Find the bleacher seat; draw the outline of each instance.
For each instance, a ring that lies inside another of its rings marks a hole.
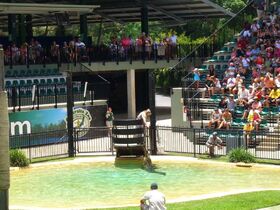
[[[65,84],[66,82],[65,78],[60,78],[59,81],[60,84]]]
[[[18,77],[19,76],[19,72],[16,70],[14,70],[12,74],[13,77]]]
[[[37,69],[33,69],[32,72],[32,76],[39,76],[39,70]]]
[[[33,84],[38,85],[40,83],[38,79],[34,79],[33,82]]]
[[[40,84],[46,84],[46,80],[44,79],[40,79]]]
[[[54,78],[53,81],[54,84],[58,84],[59,83],[59,79],[58,78]]]
[[[26,84],[25,80],[20,80],[20,84],[19,82],[20,86],[25,86]]]
[[[8,70],[7,69],[5,73],[5,77],[9,78],[7,77],[12,77],[12,71]]]
[[[14,80],[12,83],[13,86],[18,86],[19,84],[18,80]]]
[[[33,83],[33,81],[29,79],[26,80],[26,85],[29,86],[31,86]]]
[[[47,79],[47,84],[52,84],[53,80],[52,82],[52,79]]]
[[[5,87],[8,87],[6,88],[11,87],[12,84],[11,81],[7,80],[5,83]]]

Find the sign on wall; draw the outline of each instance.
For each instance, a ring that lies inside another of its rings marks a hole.
[[[58,108],[56,109],[52,109],[32,110],[28,111],[18,112],[9,113],[10,129],[10,135],[30,134],[35,133],[44,132],[54,130],[61,130],[66,129],[67,121],[67,108]],[[105,126],[104,118],[106,111],[106,105],[100,105],[98,106],[85,106],[75,107],[73,111],[73,121],[74,127],[79,128],[83,128],[101,126]]]

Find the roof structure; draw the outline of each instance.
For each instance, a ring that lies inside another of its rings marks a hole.
[[[202,19],[219,18],[229,16],[233,16],[234,14],[226,10],[220,6],[208,0],[145,0],[148,10],[149,21],[157,21],[166,23],[183,24],[192,19]],[[88,23],[98,23],[102,18],[103,22],[117,22],[122,24],[128,22],[139,22],[141,19],[141,8],[143,4],[142,0],[30,0],[26,1],[14,0],[13,3],[25,3],[48,4],[55,4],[88,5],[95,5],[100,7],[93,9],[92,12],[87,13]],[[55,25],[56,21],[53,10],[55,9],[51,8],[48,14],[36,10],[30,13],[33,15],[32,21],[34,26]],[[3,12],[0,8],[0,26],[7,26],[8,22],[7,12]],[[79,15],[70,11],[70,20],[71,24],[79,24]]]

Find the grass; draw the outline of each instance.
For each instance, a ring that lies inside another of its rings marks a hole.
[[[167,204],[167,209],[170,210],[249,210],[263,208],[273,206],[280,205],[280,191],[260,191],[258,192],[242,193],[240,194],[221,197],[201,200],[185,202],[179,203]],[[106,210],[139,210],[139,207],[124,207],[120,208],[110,208]],[[91,209],[94,210],[96,209]],[[105,210],[107,209],[102,209]]]

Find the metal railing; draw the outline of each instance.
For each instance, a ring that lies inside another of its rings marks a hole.
[[[191,44],[178,45],[170,45],[172,44],[165,45],[161,44],[143,45],[139,46],[135,45],[123,46],[119,44],[99,45],[92,45],[84,47],[75,47],[72,49],[66,49],[58,45],[55,49],[50,49],[50,46],[43,46],[33,49],[29,46],[26,47],[26,53],[15,53],[12,49],[11,45],[4,47],[5,53],[5,65],[9,65],[11,70],[14,65],[26,65],[28,69],[32,64],[42,64],[44,67],[47,64],[57,64],[58,68],[63,63],[73,63],[74,65],[81,62],[91,64],[95,62],[101,62],[104,64],[107,62],[116,62],[117,65],[122,61],[127,61],[132,64],[135,61],[153,61],[157,63],[160,60],[165,60],[168,62],[172,59],[176,59],[180,60],[187,55],[193,58],[207,57],[208,49],[213,48],[212,43],[205,43],[203,47],[199,48],[195,53],[190,53],[197,48],[198,44]]]
[[[246,133],[242,130],[200,129],[173,127],[167,127],[157,126],[156,129],[157,148],[160,153],[187,153],[193,155],[194,157],[199,154],[208,154],[209,150],[206,145],[206,142],[211,134],[216,131],[223,142],[221,149],[215,148],[215,155],[227,155],[233,148],[243,147],[257,158],[264,159],[273,159],[280,160],[280,130],[253,131],[250,133]],[[22,149],[31,161],[37,158],[63,156],[67,156],[68,152],[68,145],[67,130],[61,130],[20,135],[10,136],[10,149]],[[75,154],[79,156],[79,153],[89,153],[89,155],[94,155],[102,152],[105,155],[114,155],[115,153],[113,146],[111,134],[107,127],[96,127],[94,128],[83,128],[75,129],[74,133],[75,141]],[[150,145],[148,131],[146,132],[146,146]]]
[[[59,103],[65,103],[67,96],[67,86],[65,83],[57,84],[43,84],[24,86],[19,86],[7,87],[5,88],[8,94],[8,106],[12,107],[13,111],[21,111],[23,107],[27,106],[31,109],[35,109],[39,110],[42,105],[46,105],[48,104],[56,108]],[[73,96],[74,102],[81,101],[85,102],[90,101],[93,105],[93,101],[97,99],[106,99],[107,83],[101,84],[103,83],[97,84],[87,84],[92,88],[90,89],[85,89],[85,85],[78,83],[74,83],[73,88]],[[104,94],[100,97],[102,98],[97,98],[94,93],[98,89],[102,88]]]

